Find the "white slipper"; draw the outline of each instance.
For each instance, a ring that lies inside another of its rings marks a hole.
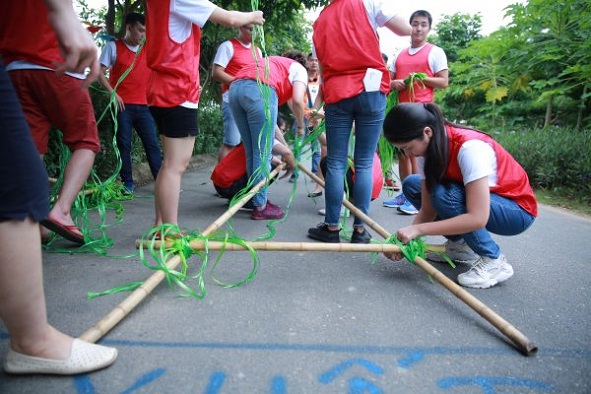
[[[22,354],[9,349],[4,362],[4,368],[5,372],[13,374],[43,374],[72,375],[84,373],[104,368],[112,364],[115,360],[117,356],[117,349],[89,343],[79,339],[74,339],[70,356],[64,360],[57,360],[35,357]]]

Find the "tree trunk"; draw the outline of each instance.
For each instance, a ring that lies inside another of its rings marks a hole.
[[[583,117],[583,113],[586,107],[585,104],[585,98],[587,94],[588,88],[585,84],[583,91],[581,101],[579,105],[579,109],[575,129],[579,130],[582,124]]]
[[[108,0],[108,5],[107,12],[105,18],[106,27],[107,33],[111,36],[115,36],[114,26],[115,24],[115,0]]]
[[[551,123],[553,108],[553,98],[552,96],[548,99],[547,103],[546,112],[545,116],[544,127],[546,127],[550,125]]]

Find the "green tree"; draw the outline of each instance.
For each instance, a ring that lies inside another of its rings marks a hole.
[[[466,48],[470,43],[482,37],[480,33],[482,25],[481,16],[479,13],[475,15],[456,13],[452,15],[443,15],[441,20],[436,27],[436,34],[429,37],[430,42],[443,48],[446,53],[449,63],[455,63],[459,58],[458,52],[462,49]]]
[[[591,69],[590,65],[591,55],[589,37],[591,33],[591,3],[587,1],[565,0],[559,3],[548,0],[530,0],[526,5],[515,4],[508,7],[508,14],[513,20],[510,29],[523,37],[527,44],[519,57],[510,60],[527,64],[530,77],[530,84],[538,101],[544,104],[546,108],[544,122],[545,126],[555,123],[568,123],[573,113],[577,114],[576,123],[579,127],[583,121],[583,115],[588,108],[589,89],[591,78]]]

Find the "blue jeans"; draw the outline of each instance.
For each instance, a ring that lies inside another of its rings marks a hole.
[[[535,218],[512,200],[491,192],[490,197],[490,215],[485,228],[461,235],[445,236],[450,240],[457,241],[463,238],[473,251],[478,255],[491,258],[498,258],[500,254],[500,248],[492,238],[490,233],[508,236],[520,234],[530,227]],[[432,195],[432,204],[437,214],[437,220],[442,220],[454,217],[466,213],[466,194],[464,184],[451,183],[447,185],[437,185]],[[416,207],[420,209],[421,203],[421,191],[422,183],[419,175],[415,174],[407,177],[403,182],[403,191],[408,200]]]
[[[241,140],[239,139],[241,138],[240,133],[234,119],[231,108],[230,109],[230,104],[226,102],[222,102],[223,128],[223,144],[234,147],[240,144]]]
[[[152,174],[155,180],[160,169],[162,161],[162,155],[158,140],[154,122],[147,105],[143,105],[125,104],[125,110],[117,114],[118,129],[116,139],[118,148],[120,152],[122,164],[120,172],[121,179],[126,187],[133,189],[132,164],[131,156],[132,144],[132,129],[134,127],[143,145]]]
[[[274,89],[270,89],[269,120],[265,113],[262,94],[256,81],[252,80],[237,80],[230,85],[229,102],[245,148],[247,173],[253,185],[261,181],[269,171],[274,137],[274,129],[277,120],[278,98]],[[252,198],[253,205],[258,208],[267,204],[267,185]],[[257,170],[263,166],[267,167],[265,171]]]
[[[344,190],[345,174],[347,170],[349,144],[353,123],[355,121],[355,146],[354,151],[355,181],[353,193],[355,197],[355,206],[365,214],[369,213],[373,180],[372,175],[373,158],[382,129],[386,102],[385,94],[378,92],[363,92],[356,96],[333,104],[326,105],[325,110],[327,146],[327,170],[325,186],[325,199],[326,209],[325,224],[332,226],[338,226]],[[363,221],[355,216],[354,227],[363,226]]]

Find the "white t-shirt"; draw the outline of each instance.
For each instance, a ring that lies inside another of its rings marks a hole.
[[[170,7],[169,32],[170,38],[178,43],[184,42],[191,35],[192,23],[202,28],[218,6],[207,0],[171,0]]]
[[[115,41],[109,41],[103,49],[99,58],[100,64],[108,68],[110,68],[115,64],[117,56],[116,44]],[[133,46],[129,45],[124,42],[124,43],[132,52],[136,53],[140,47],[139,45]]]
[[[448,68],[447,58],[445,53],[442,48],[437,46],[433,46],[429,54],[428,59],[429,66],[433,75],[443,70],[447,70]],[[404,49],[396,54],[389,68],[391,72],[395,73],[396,71],[395,64],[398,57],[402,52],[408,49],[411,56],[419,52],[424,46],[416,48],[410,48]]]
[[[480,140],[469,140],[462,145],[458,153],[458,162],[463,179],[463,184],[466,185],[471,182],[480,179],[484,177],[488,177],[488,181],[489,187],[496,186],[498,181],[497,164],[496,154],[491,146],[485,142]],[[419,173],[422,179],[425,179],[424,170],[424,157],[418,157]]]

